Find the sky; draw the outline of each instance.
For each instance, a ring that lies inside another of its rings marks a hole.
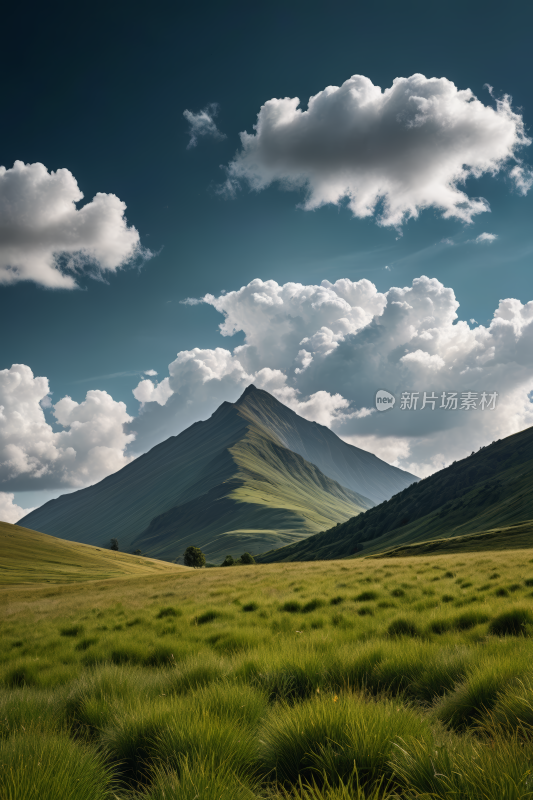
[[[7,35],[0,56],[4,76],[0,160],[0,517],[12,522],[49,499],[96,482],[166,438],[209,416],[223,400],[235,401],[250,382],[269,391],[299,413],[333,429],[340,437],[418,475],[425,476],[478,448],[533,424],[532,145],[533,99],[530,86],[532,9],[525,3],[409,3],[295,2],[189,4],[97,3],[74,12],[69,4],[10,11],[3,22]],[[396,404],[385,413],[376,410],[376,391],[392,393]]]

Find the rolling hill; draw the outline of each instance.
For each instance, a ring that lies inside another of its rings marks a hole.
[[[477,543],[480,547],[494,544],[496,531],[500,542],[504,535],[516,536],[518,523],[524,523],[520,535],[521,547],[533,546],[533,524],[528,524],[533,518],[533,427],[496,442],[403,490],[387,501],[378,505],[361,515],[311,537],[304,542],[294,544],[277,551],[264,553],[257,559],[263,562],[326,559],[368,555],[420,543],[435,551],[437,546],[430,543],[435,540],[463,537],[465,547]],[[482,533],[477,539],[466,540],[467,535]]]
[[[183,572],[184,567],[164,562],[98,548],[92,546],[70,542],[16,525],[0,522],[0,586],[26,584],[55,583],[68,583],[81,581],[96,580],[126,576],[166,574],[173,570]]]
[[[196,423],[175,437],[171,437],[100,483],[49,502],[18,522],[57,537],[106,547],[111,537],[117,538],[122,551],[140,549],[150,555],[168,559],[179,558],[189,543],[202,548],[208,560],[215,561],[230,553],[241,554],[245,549],[255,553],[299,540],[361,512],[404,488],[418,478],[383,462],[375,456],[343,442],[329,429],[300,417],[269,394],[250,386],[235,404],[224,402],[208,420]]]

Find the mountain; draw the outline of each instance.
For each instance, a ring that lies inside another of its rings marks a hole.
[[[402,547],[422,542],[434,552],[439,548],[447,553],[453,545],[430,545],[432,540],[463,537],[463,547],[490,546],[507,534],[518,539],[522,547],[533,545],[533,426],[521,432],[497,441],[466,458],[409,487],[363,514],[291,546],[261,555],[258,560],[264,562],[342,558],[352,555],[368,555]],[[482,533],[484,537],[466,540],[466,535]]]
[[[250,386],[235,404],[224,402],[207,421],[197,422],[177,436],[172,437],[97,484],[49,502],[20,520],[21,524],[61,538],[107,547],[111,537],[118,538],[121,550],[141,550],[151,555],[167,559],[179,558],[189,543],[202,548],[209,560],[219,560],[229,553],[240,555],[245,549],[255,553],[290,543],[349,518],[404,488],[418,478],[387,464],[371,454],[343,442],[327,428],[301,418],[269,394]]]
[[[42,533],[0,521],[0,586],[23,584],[48,583],[67,583],[91,580],[99,580],[130,575],[134,576],[166,574],[172,571],[183,571],[185,567],[150,559],[62,540]]]

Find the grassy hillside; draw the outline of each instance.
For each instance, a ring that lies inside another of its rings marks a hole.
[[[135,576],[163,574],[184,570],[184,568],[176,565],[66,541],[12,524],[0,522],[0,586],[13,586],[19,584],[64,583],[99,580],[124,576]]]
[[[324,559],[365,555],[389,550],[395,547],[512,526],[533,519],[533,427],[495,443],[411,486],[362,515],[311,537],[304,542],[286,547],[278,552],[265,553],[260,557],[263,561]]]
[[[533,673],[531,664],[533,567],[531,550],[408,558],[263,565],[205,570],[187,570],[93,582],[85,584],[10,587],[0,591],[0,798],[14,800],[164,800],[288,800],[451,800],[531,800]]]
[[[374,558],[383,558],[406,557],[440,554],[452,554],[469,553],[485,551],[506,551],[514,549],[525,549],[533,547],[533,519],[516,525],[471,534],[427,541],[409,545],[400,546],[369,557]]]
[[[223,403],[210,418],[167,440],[113,475],[91,487],[53,500],[21,519],[21,524],[61,538],[106,547],[111,537],[118,538],[121,550],[131,551],[139,548],[150,555],[172,559],[180,557],[189,544],[204,548],[210,561],[221,559],[228,554],[240,555],[245,549],[257,553],[298,541],[373,506],[372,496],[381,499],[410,484],[416,478],[389,465],[369,453],[346,444],[328,429],[303,419],[267,393],[250,386],[236,403]]]

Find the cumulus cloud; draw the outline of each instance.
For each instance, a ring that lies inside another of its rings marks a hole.
[[[46,287],[72,289],[76,287],[76,273],[87,269],[93,276],[115,271],[138,257],[146,259],[153,254],[141,247],[138,230],[128,225],[124,215],[126,206],[115,194],[97,193],[93,199],[78,209],[76,205],[84,198],[75,178],[67,168],[49,172],[42,163],[26,164],[17,160],[11,170],[0,166],[0,283],[8,284],[28,279]]]
[[[490,209],[486,200],[469,196],[461,187],[468,178],[497,173],[518,158],[519,149],[531,143],[525,132],[522,116],[512,109],[510,96],[495,101],[494,107],[485,105],[468,89],[460,90],[447,78],[427,78],[419,73],[407,78],[395,78],[392,87],[383,90],[363,75],[354,75],[341,86],[329,86],[309,99],[307,109],[301,110],[299,98],[271,98],[260,108],[253,134],[241,132],[241,149],[227,168],[226,192],[233,193],[243,181],[257,192],[276,182],[284,189],[303,189],[306,195],[303,208],[310,210],[346,200],[353,216],[363,218],[379,213],[378,221],[381,225],[398,226],[427,207],[437,209],[445,217],[471,222],[474,216]],[[531,173],[517,163],[510,175],[521,192],[525,193],[533,181]]]
[[[186,109],[183,114],[189,124],[189,142],[187,146],[188,150],[196,146],[200,137],[206,136],[220,140],[225,139],[227,136],[218,129],[214,120],[218,113],[218,104],[213,102],[197,113],[192,112]]]
[[[514,299],[501,300],[489,325],[470,328],[468,322],[457,319],[458,302],[452,289],[424,276],[405,287],[395,287],[381,294],[370,281],[341,280],[314,285],[255,280],[235,292],[202,298],[224,315],[219,330],[225,338],[242,331],[245,343],[232,348],[196,349],[180,352],[169,368],[169,375],[158,384],[141,381],[134,394],[144,404],[140,414],[127,428],[138,436],[132,448],[139,452],[197,420],[209,416],[223,400],[235,401],[249,382],[265,389],[305,417],[330,426],[343,438],[419,475],[426,475],[490,442],[533,424],[533,406],[528,396],[533,390],[533,301],[525,305]],[[442,392],[464,394],[498,393],[496,409],[455,410],[440,408]],[[374,412],[375,392],[383,387],[398,398],[393,410],[384,414]],[[419,394],[417,410],[400,409],[400,399],[403,392]],[[438,397],[437,404],[421,409],[424,393]]]
[[[0,371],[0,483],[5,489],[22,490],[41,488],[80,487],[91,484],[126,465],[132,458],[124,454],[126,446],[133,441],[134,434],[124,432],[124,425],[133,419],[127,414],[125,403],[115,401],[107,392],[96,390],[88,391],[84,402],[78,403],[66,396],[52,406],[59,431],[47,422],[41,401],[49,394],[48,378],[34,376],[29,366],[16,365]]]
[[[475,240],[474,239],[475,243],[486,243],[491,244],[499,237],[495,234],[484,232],[477,236]]]
[[[474,327],[457,317],[459,304],[452,289],[424,275],[405,287],[393,287],[382,294],[369,280],[351,281],[347,279],[313,285],[255,280],[237,290],[201,298],[220,313],[221,346],[180,351],[161,380],[146,374],[133,391],[142,408],[135,420],[105,392],[90,390],[81,404],[66,396],[44,411],[42,399],[51,397],[47,378],[34,376],[28,366],[18,365],[0,372],[0,486],[5,492],[41,488],[86,486],[123,467],[132,457],[211,414],[224,401],[234,402],[250,383],[269,392],[307,419],[329,426],[344,439],[418,475],[425,476],[487,443],[533,425],[533,301],[524,304],[513,298],[501,300],[489,324]],[[459,402],[469,392],[480,401],[483,394],[497,393],[495,409],[446,409],[441,399],[455,392]],[[375,411],[376,390],[385,389],[396,396],[395,407],[386,413]],[[401,397],[417,395],[417,408],[402,408]],[[241,344],[231,347],[230,338],[238,332]],[[56,423],[50,425],[45,414],[53,414]]]
[[[14,501],[14,493],[0,492],[0,521],[13,524],[15,523],[24,516],[34,510],[33,508],[24,509],[16,504]]]

